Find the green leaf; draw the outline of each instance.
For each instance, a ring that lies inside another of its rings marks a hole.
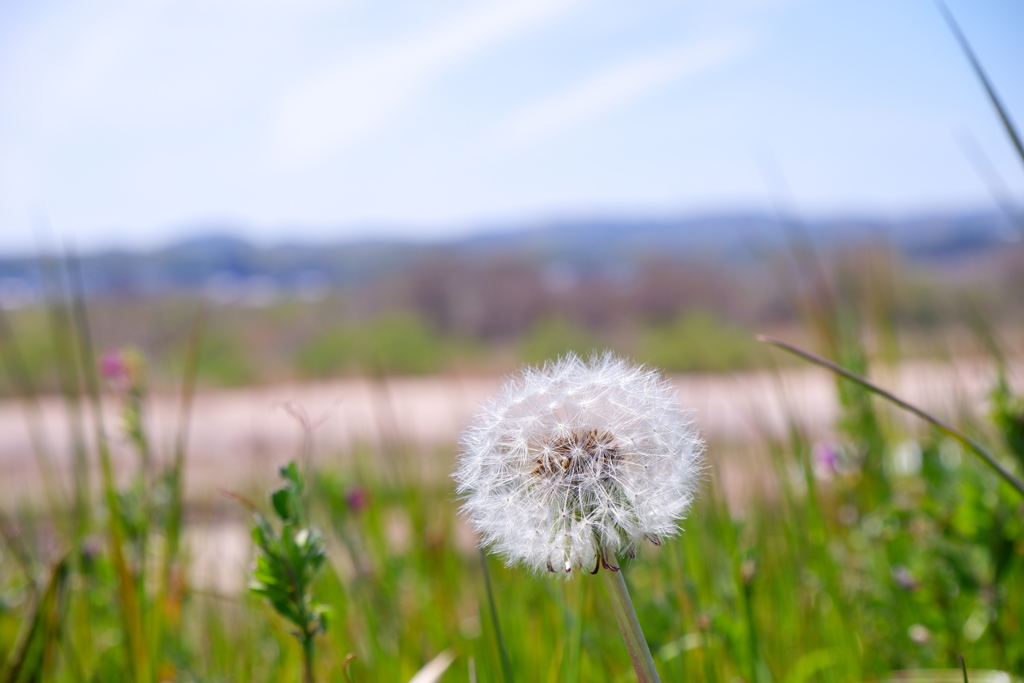
[[[301,492],[303,488],[303,482],[296,463],[294,460],[281,467],[279,471],[281,478],[292,484],[296,492]]]
[[[295,519],[295,508],[292,491],[287,488],[282,488],[275,491],[271,496],[271,501],[275,511],[281,520],[286,522]]]

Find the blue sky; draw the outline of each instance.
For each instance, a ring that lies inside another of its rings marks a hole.
[[[758,159],[774,159],[785,175],[795,204],[806,215],[869,213],[885,215],[995,206],[963,148],[981,149],[1018,202],[1024,195],[1024,171],[976,79],[931,0],[750,0],[693,2],[585,0],[102,0],[21,0],[0,5],[0,252],[32,251],[38,217],[45,216],[56,234],[82,248],[158,246],[210,224],[231,225],[259,243],[385,235],[431,238],[556,217],[682,213],[771,207]],[[949,0],[957,17],[1018,126],[1024,123],[1024,4],[1011,0]]]

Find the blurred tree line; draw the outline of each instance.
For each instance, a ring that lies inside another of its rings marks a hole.
[[[158,294],[135,291],[91,296],[89,307],[98,348],[128,344],[141,347],[153,363],[157,383],[179,371],[184,340],[198,306],[208,310],[200,372],[203,383],[230,387],[260,382],[367,374],[423,374],[441,372],[504,372],[520,362],[539,362],[570,350],[584,354],[609,347],[672,372],[695,371],[719,372],[754,367],[766,360],[753,338],[755,331],[799,334],[801,309],[805,294],[818,286],[796,252],[776,251],[740,262],[703,253],[692,257],[654,253],[617,260],[610,253],[590,263],[567,263],[522,251],[479,254],[425,248],[419,255],[373,279],[287,294],[262,281],[251,291],[225,296],[222,290]],[[822,257],[823,277],[883,328],[899,330],[900,355],[942,355],[971,352],[966,320],[983,319],[999,330],[1019,330],[1024,322],[1024,252],[1017,244],[964,259],[931,263],[910,262],[892,249],[875,246],[838,249]],[[27,369],[43,389],[55,389],[52,329],[43,302],[4,312],[8,325],[22,350]]]

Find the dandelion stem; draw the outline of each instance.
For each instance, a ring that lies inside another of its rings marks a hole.
[[[621,571],[607,571],[602,572],[612,603],[614,613],[628,650],[639,682],[644,683],[660,683],[660,677],[654,665],[652,655],[639,623]]]

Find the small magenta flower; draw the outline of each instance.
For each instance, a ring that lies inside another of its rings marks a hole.
[[[465,513],[485,543],[512,563],[521,562],[535,570],[570,573],[575,567],[596,573],[601,567],[617,571],[616,558],[632,552],[644,538],[658,546],[664,538],[675,535],[692,502],[704,470],[703,443],[678,401],[674,389],[657,371],[630,363],[609,353],[585,361],[571,354],[540,368],[525,368],[484,405],[461,437],[461,452],[455,477]]]
[[[99,370],[101,375],[106,378],[112,380],[119,380],[127,374],[127,370],[123,355],[120,348],[112,348],[105,351],[99,362]]]
[[[839,470],[838,450],[833,444],[819,442],[815,444],[812,451],[815,473],[819,479],[828,479],[835,475]]]
[[[115,347],[107,349],[99,360],[98,369],[101,376],[107,379],[112,387],[120,391],[126,391],[140,388],[143,381],[145,364],[144,354],[138,349],[132,346],[125,347]]]
[[[359,486],[354,486],[346,493],[345,500],[350,511],[357,514],[363,511],[369,503],[369,492],[365,489]]]

